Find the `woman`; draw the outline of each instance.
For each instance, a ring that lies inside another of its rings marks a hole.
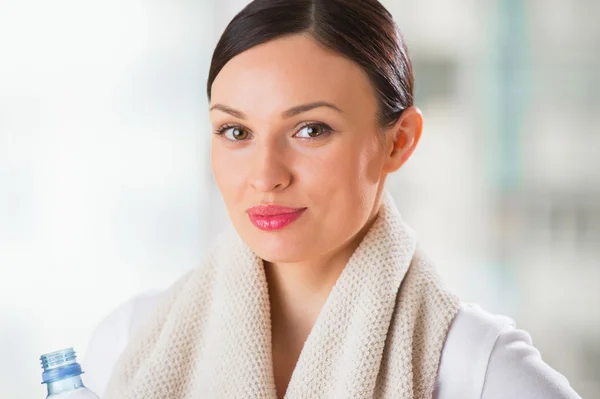
[[[405,225],[384,187],[387,176],[407,162],[421,138],[423,118],[413,103],[413,75],[407,52],[390,14],[376,0],[255,0],[236,16],[226,29],[214,53],[208,81],[211,123],[214,129],[211,158],[214,175],[234,227],[221,235],[203,262],[164,293],[137,299],[116,311],[99,327],[86,358],[89,384],[108,398],[374,398],[577,398],[566,379],[543,362],[527,334],[515,329],[511,320],[486,313],[477,307],[463,304],[440,283],[434,269],[418,247],[414,232]]]

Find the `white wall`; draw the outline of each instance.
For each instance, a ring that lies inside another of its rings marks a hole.
[[[0,10],[0,270],[0,373],[3,399],[44,397],[39,355],[72,345],[83,355],[92,329],[111,309],[137,292],[164,287],[198,262],[207,243],[208,192],[210,177],[206,155],[210,137],[207,120],[205,83],[211,52],[217,37],[211,4],[161,1],[106,0],[101,2],[3,0]]]

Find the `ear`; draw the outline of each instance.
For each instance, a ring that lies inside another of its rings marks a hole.
[[[386,129],[387,159],[384,168],[387,173],[395,172],[410,158],[421,138],[423,126],[423,117],[421,111],[417,108],[413,106],[404,110],[398,121],[391,127]]]

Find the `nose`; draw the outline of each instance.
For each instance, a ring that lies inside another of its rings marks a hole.
[[[265,143],[257,147],[255,153],[252,158],[252,162],[249,166],[251,169],[249,174],[250,184],[255,190],[262,192],[267,192],[280,191],[289,186],[292,180],[292,174],[285,161],[285,150],[280,146],[273,142],[271,143]]]

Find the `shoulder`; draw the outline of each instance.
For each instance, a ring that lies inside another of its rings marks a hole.
[[[123,351],[127,345],[131,337],[152,314],[164,293],[159,291],[149,291],[134,297],[120,305],[101,321],[94,331],[83,360],[82,364],[85,374],[84,379],[87,386],[101,397],[114,367]]]
[[[450,327],[442,353],[436,388],[440,399],[457,397],[472,398],[480,398],[485,380],[488,360],[494,348],[497,339],[501,332],[514,328],[515,322],[507,317],[489,314],[476,305],[462,304],[455,318]]]
[[[531,336],[524,331],[517,329],[514,321],[506,316],[496,315],[486,312],[477,305],[462,304],[449,330],[443,350],[436,387],[436,398],[441,399],[460,397],[465,398],[497,399],[507,397],[529,399],[574,399],[579,397],[569,385],[567,379],[543,361],[539,352],[532,344]]]

